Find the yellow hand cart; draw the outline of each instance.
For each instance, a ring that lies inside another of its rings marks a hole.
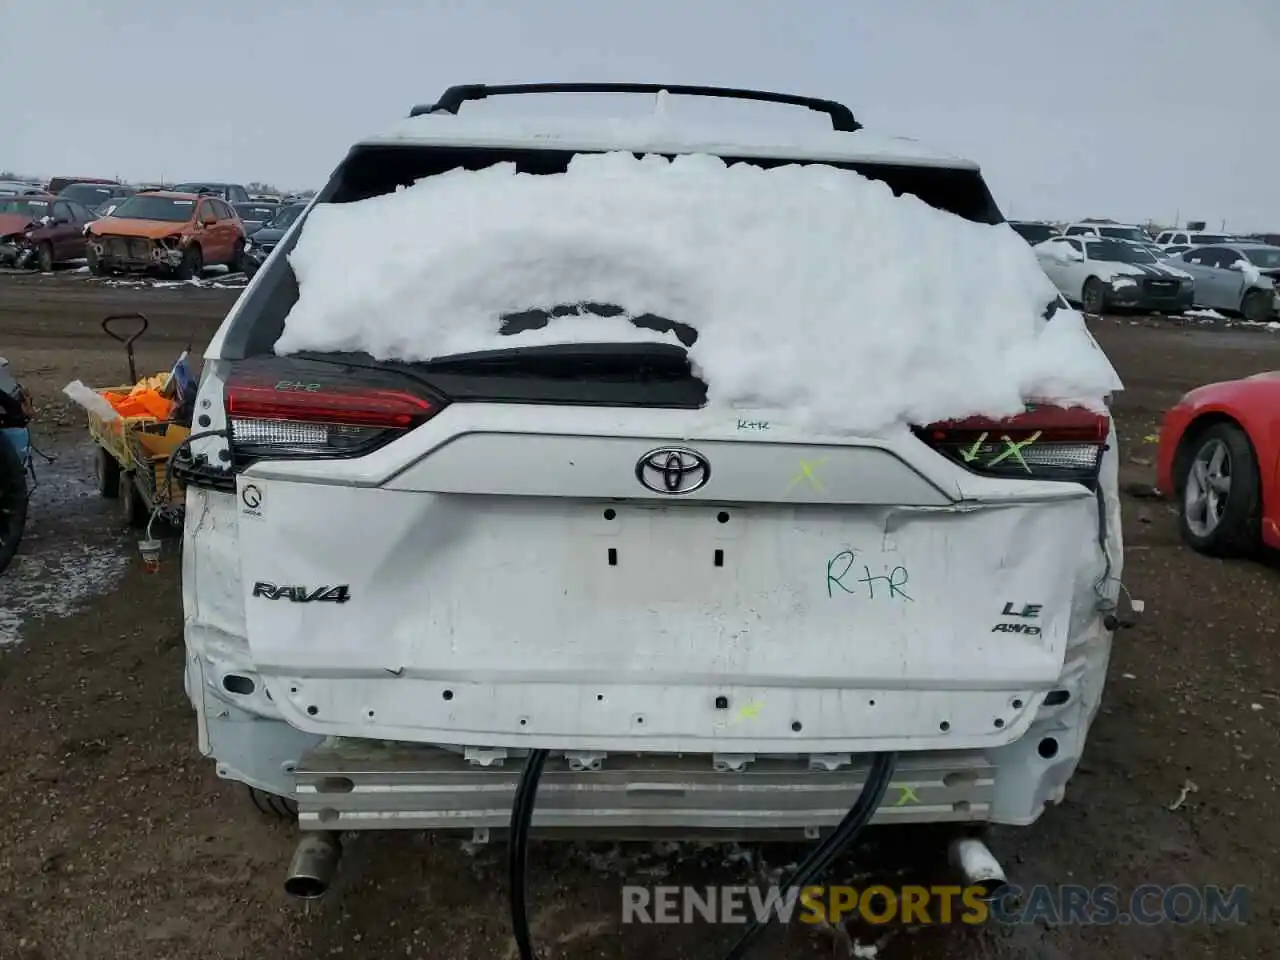
[[[95,471],[99,495],[119,501],[122,519],[132,527],[144,528],[157,512],[170,522],[181,523],[186,488],[179,478],[170,474],[169,463],[172,453],[189,437],[190,429],[172,421],[149,415],[106,417],[91,410],[87,412],[89,434],[95,444]],[[100,394],[127,396],[139,382],[132,344],[149,328],[149,320],[140,313],[107,316],[102,322],[104,332],[125,345],[131,384],[96,388]],[[118,331],[120,321],[135,320],[136,328],[126,335]]]

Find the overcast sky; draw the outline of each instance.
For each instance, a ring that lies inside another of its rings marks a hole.
[[[319,187],[354,138],[387,126],[452,83],[548,80],[625,80],[754,86],[843,100],[871,130],[908,136],[979,161],[1007,217],[1107,216],[1122,220],[1196,218],[1237,230],[1280,230],[1280,0],[964,0],[434,0],[122,0],[57,4],[0,0],[0,57],[6,84],[0,103],[0,166],[31,175],[98,175],[137,179],[263,180],[288,188]],[[824,117],[804,112],[792,122],[823,123]],[[776,122],[776,108],[763,108],[761,122]],[[549,109],[526,98],[518,110]],[[472,109],[516,109],[485,102]]]

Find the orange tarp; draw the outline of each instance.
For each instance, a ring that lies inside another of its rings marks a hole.
[[[163,396],[161,392],[168,382],[169,373],[164,373],[143,379],[127,392],[119,391],[103,391],[101,395],[122,418],[141,417],[152,417],[158,420],[165,420],[171,415],[174,405],[172,400]]]

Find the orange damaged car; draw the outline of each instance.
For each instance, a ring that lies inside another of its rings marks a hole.
[[[186,280],[198,278],[206,266],[223,264],[233,273],[244,269],[245,228],[234,209],[220,198],[204,195],[159,191],[139,193],[125,200],[108,216],[90,223],[86,229],[88,265],[94,275],[136,271],[160,272]]]

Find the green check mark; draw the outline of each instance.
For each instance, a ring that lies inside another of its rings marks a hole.
[[[977,458],[979,451],[989,435],[984,431],[968,450],[961,450],[960,454],[965,463],[970,462]]]

